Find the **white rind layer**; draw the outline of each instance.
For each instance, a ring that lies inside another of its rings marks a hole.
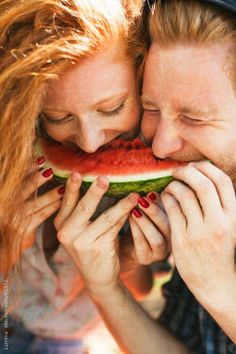
[[[110,182],[117,182],[115,183],[124,182],[130,182],[142,180],[148,180],[166,177],[172,176],[172,173],[175,168],[170,169],[151,173],[143,173],[120,176],[106,175],[106,176]],[[68,178],[72,172],[70,171],[56,169],[58,168],[52,164],[49,166],[53,168],[55,172],[54,173],[55,175],[61,178]],[[83,176],[83,181],[88,182],[92,182],[100,175],[88,175],[84,177]]]

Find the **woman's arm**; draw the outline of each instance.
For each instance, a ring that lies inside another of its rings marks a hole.
[[[122,282],[131,293],[135,299],[141,301],[144,297],[148,295],[152,288],[153,284],[153,279],[152,272],[149,266],[139,265],[134,264],[134,268],[120,273],[120,278]]]
[[[169,353],[174,354],[188,354],[189,352],[183,344],[181,343],[155,320],[151,318],[122,286],[118,285],[116,289],[113,289],[110,293],[109,291],[91,292],[90,295],[97,306],[103,319],[111,332],[124,352],[128,354],[141,354],[145,353],[152,354],[165,354]]]
[[[131,194],[103,213],[95,221],[90,221],[97,206],[108,187],[107,181],[103,178],[94,182],[86,194],[80,200],[79,193],[81,179],[78,175],[73,174],[68,180],[61,208],[55,220],[55,225],[58,231],[58,237],[78,266],[84,280],[88,293],[96,304],[103,318],[120,345],[128,353],[140,354],[147,353],[152,354],[157,353],[187,354],[186,348],[157,323],[147,315],[121,283],[119,279],[120,266],[118,234],[132,209],[137,205],[139,196],[135,194]]]

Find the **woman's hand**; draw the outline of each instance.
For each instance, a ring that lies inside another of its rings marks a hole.
[[[43,165],[45,161],[43,157],[42,157],[37,160],[37,164],[36,169],[38,169],[36,173],[32,173],[29,177],[29,182],[26,188],[23,193],[23,196],[26,206],[27,215],[26,218],[22,224],[22,232],[24,236],[22,246],[22,250],[32,247],[35,240],[35,232],[37,227],[41,224],[49,217],[58,210],[61,204],[61,199],[64,192],[64,187],[62,186],[55,188],[50,191],[43,194],[37,197],[36,199],[33,197],[38,189],[40,187],[52,179],[53,175],[53,169],[42,169]]]
[[[180,274],[190,289],[195,295],[199,301],[208,306],[209,304],[215,306],[222,305],[222,299],[227,299],[228,296],[233,296],[235,303],[236,289],[235,253],[236,235],[236,201],[235,194],[232,182],[227,175],[209,162],[190,163],[188,166],[177,168],[173,175],[179,181],[174,181],[167,186],[162,196],[163,203],[170,221],[172,249],[176,265]]]
[[[117,236],[132,209],[137,205],[138,195],[134,193],[121,200],[115,205],[101,214],[95,221],[90,220],[107,189],[109,184],[106,178],[100,177],[93,183],[85,195],[80,199],[81,176],[77,173],[73,173],[68,180],[61,208],[55,219],[54,223],[58,233],[58,239],[63,244],[78,266],[81,273],[84,279],[87,290],[91,293],[108,291],[118,285],[118,277],[120,269],[119,254],[119,245]]]
[[[135,261],[140,264],[145,264],[147,265],[165,258],[169,255],[171,249],[170,238],[170,227],[167,215],[163,208],[159,194],[151,192],[144,198],[139,198],[138,203],[140,208],[135,208],[132,212],[132,214],[129,218],[130,225],[134,242],[133,250],[130,253]]]

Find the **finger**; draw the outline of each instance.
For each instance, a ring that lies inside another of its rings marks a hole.
[[[41,156],[37,158],[36,162],[36,166],[39,168],[40,168],[44,165],[46,160],[44,156]]]
[[[163,211],[164,209],[164,207],[162,202],[161,197],[159,193],[153,191],[153,192],[148,193],[146,197],[147,199],[153,203],[157,204]]]
[[[194,163],[190,163],[190,166],[194,167],[199,171],[202,173],[211,180],[214,184],[217,191],[223,208],[228,211],[232,211],[232,208],[235,204],[235,193],[234,189],[233,184],[229,176],[222,171],[211,163],[206,161],[201,161],[203,162]],[[234,212],[235,214],[235,209]]]
[[[119,220],[117,222],[112,228],[97,238],[103,239],[102,240],[102,244],[103,242],[105,247],[106,247],[106,245],[112,242],[115,242],[117,238],[120,231],[124,225],[126,221],[128,218],[128,214],[126,214]]]
[[[180,167],[173,171],[173,176],[178,179],[182,181],[191,187],[196,194],[202,208],[203,216],[207,218],[214,218],[222,216],[219,215],[222,208],[218,194],[214,184],[211,180],[202,173],[192,166],[188,165],[189,166]],[[216,215],[218,212],[218,216]]]
[[[71,216],[70,221],[71,225],[74,224],[74,227],[77,227],[87,223],[90,219],[96,210],[99,203],[107,190],[109,186],[109,184],[108,180],[104,177],[99,177],[94,181],[89,189],[86,193],[81,199],[78,203],[72,215]]]
[[[151,219],[153,223],[157,226],[161,233],[169,239],[170,231],[170,227],[168,217],[167,215],[158,205],[148,201],[147,198],[139,198],[139,208]]]
[[[202,210],[196,195],[190,187],[186,185],[179,181],[173,181],[166,187],[165,191],[175,197],[175,198],[178,202],[181,208],[181,209],[187,220],[188,226],[190,226],[190,225],[194,228],[198,228],[199,224],[203,221],[203,217]]]
[[[134,209],[132,212],[132,216],[135,220],[141,231],[147,240],[152,251],[156,254],[160,254],[167,253],[167,243],[164,237],[153,223],[146,215],[142,213],[141,217],[138,217]]]
[[[64,221],[69,217],[75,208],[78,202],[80,193],[80,189],[82,181],[82,178],[80,174],[74,171],[68,179],[66,184],[64,196],[63,198],[61,207],[54,221],[54,224],[57,229],[61,226]]]
[[[87,231],[93,234],[95,238],[98,234],[100,235],[111,229],[118,221],[126,215],[130,213],[131,211],[137,204],[139,196],[137,193],[131,193],[130,195],[122,199],[115,205],[104,212],[93,222],[88,226]]]
[[[136,258],[140,264],[149,264],[152,262],[153,258],[151,247],[147,239],[144,235],[141,229],[137,223],[132,216],[131,217],[130,215],[129,220],[132,236],[134,243],[134,252],[135,254],[134,258]]]
[[[101,250],[102,254],[107,254],[109,249],[109,255],[112,247],[112,251],[114,255],[117,251],[117,240],[119,232],[123,226],[126,221],[128,214],[127,214],[117,221],[117,223],[108,231],[103,234],[97,235],[97,236],[94,240],[94,235],[91,228],[89,232],[88,233],[86,229],[86,235],[82,234],[75,238],[70,242],[69,243],[67,239],[67,245],[66,247],[72,251],[75,259],[78,257],[76,253],[78,252],[81,253],[81,250],[93,247],[93,243],[98,241],[99,238],[99,247],[96,248]],[[86,248],[84,248],[85,242],[86,244]],[[98,255],[101,254],[99,251]]]
[[[185,233],[187,225],[186,219],[177,200],[170,194],[164,191],[161,195],[164,207],[168,215],[170,223],[171,233],[171,240],[173,236],[177,235],[180,240]]]
[[[61,205],[61,200],[57,200],[54,202],[42,209],[37,212],[30,217],[30,222],[29,226],[27,230],[27,233],[31,233],[41,224],[48,218],[52,215],[58,210]]]
[[[63,185],[59,187],[57,187],[46,193],[45,194],[38,197],[35,200],[28,202],[30,207],[28,209],[28,215],[31,215],[36,213],[40,210],[51,204],[57,200],[59,200],[62,198],[63,194]]]
[[[46,160],[44,156],[41,156],[37,158],[34,162],[31,169],[30,168],[29,175],[28,173],[27,179],[32,178],[32,175],[36,172],[42,169],[45,164]]]
[[[27,200],[39,187],[53,178],[53,169],[51,168],[47,168],[37,172],[32,176],[32,179],[28,183],[26,188],[23,192],[23,196],[24,200]]]

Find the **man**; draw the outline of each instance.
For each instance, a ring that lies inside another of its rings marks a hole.
[[[235,257],[236,231],[236,201],[234,189],[236,185],[236,46],[236,1],[163,0],[154,2],[147,19],[151,41],[145,66],[142,102],[144,111],[142,130],[145,140],[152,145],[154,154],[160,158],[169,158],[192,163],[175,170],[174,175],[177,180],[171,183],[162,194],[162,202],[170,221],[172,250],[177,270],[169,284],[165,286],[164,293],[167,299],[166,306],[158,321],[151,319],[131,297],[124,288],[109,275],[109,281],[105,286],[98,265],[92,279],[92,268],[83,259],[83,250],[77,260],[89,292],[110,329],[124,350],[133,354],[183,354],[191,352],[198,354],[223,354],[236,353],[236,282]],[[106,265],[114,257],[112,253],[103,258],[103,268],[109,273],[111,268]],[[74,243],[75,252],[79,253],[79,246]],[[150,0],[145,8],[150,7]],[[108,237],[104,246],[110,241]]]

